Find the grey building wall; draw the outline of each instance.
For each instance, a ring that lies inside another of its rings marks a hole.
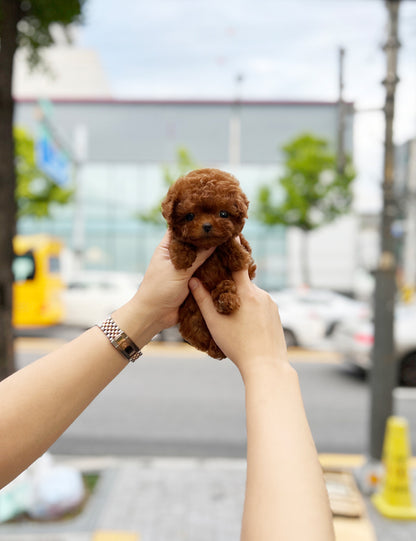
[[[87,127],[89,143],[88,158],[90,162],[174,162],[178,146],[185,146],[196,160],[202,164],[228,163],[229,159],[229,140],[230,120],[233,115],[239,115],[241,128],[241,164],[269,164],[278,161],[280,147],[294,136],[306,131],[311,132],[335,142],[337,127],[337,103],[293,102],[242,102],[237,105],[232,102],[213,102],[79,101],[53,101],[53,122],[63,139],[71,144],[75,127],[81,123]],[[37,102],[24,100],[17,103],[15,115],[15,124],[25,126],[35,134]],[[346,126],[346,145],[348,152],[352,152],[352,110],[350,106]]]

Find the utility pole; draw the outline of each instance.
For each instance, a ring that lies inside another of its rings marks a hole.
[[[397,74],[397,57],[400,44],[398,38],[398,17],[400,0],[385,0],[388,13],[388,37],[384,49],[386,54],[387,68],[386,78],[383,82],[386,92],[384,111],[385,117],[385,130],[383,184],[383,204],[381,220],[381,251],[375,276],[374,313],[374,341],[371,377],[370,443],[370,457],[376,460],[381,459],[386,422],[393,409],[393,390],[396,385],[398,373],[395,357],[394,338],[394,314],[396,287],[396,264],[392,226],[396,216],[397,208],[394,191],[394,159],[393,128],[396,86],[399,80]]]
[[[241,155],[241,88],[244,78],[243,74],[237,74],[235,79],[236,83],[235,99],[232,107],[230,119],[229,146],[229,161],[231,165],[236,166],[240,165]]]
[[[83,268],[83,263],[85,248],[85,224],[84,207],[81,194],[82,186],[82,177],[83,167],[87,159],[88,149],[88,135],[87,126],[83,124],[76,124],[73,136],[73,153],[74,157],[73,164],[73,179],[75,191],[74,204],[74,215],[72,231],[72,247],[74,258],[71,271],[80,272]]]
[[[404,278],[404,283],[409,300],[413,299],[416,287],[416,139],[412,139],[409,143],[409,161],[406,173],[406,186],[405,190],[406,198],[406,211],[404,252],[403,256]]]
[[[345,169],[345,122],[346,112],[343,94],[344,88],[344,63],[345,49],[342,47],[339,48],[339,86],[338,109],[337,139],[337,170],[339,174],[343,174]]]

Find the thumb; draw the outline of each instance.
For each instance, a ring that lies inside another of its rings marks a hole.
[[[197,278],[193,277],[189,282],[189,287],[191,291],[193,296],[199,307],[205,320],[207,315],[209,316],[210,312],[215,309],[211,296],[207,290],[203,286]]]
[[[192,265],[187,271],[191,276],[199,266],[202,265],[209,256],[211,256],[215,249],[215,247],[214,247],[207,249],[198,251],[194,262]]]

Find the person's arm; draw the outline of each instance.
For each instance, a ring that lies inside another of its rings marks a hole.
[[[53,443],[110,381],[129,364],[114,348],[99,327],[93,327],[76,339],[15,373],[0,383],[0,488],[8,483],[50,447]],[[212,250],[199,253],[194,265],[185,271],[176,271],[170,261],[168,251],[169,238],[168,233],[157,248],[137,293],[129,302],[113,313],[113,318],[122,330],[141,348],[147,344],[156,333],[176,323],[178,308],[189,292],[188,281],[194,271],[210,254]]]
[[[247,483],[241,537],[241,541],[331,541],[335,540],[327,493],[320,464],[304,410],[297,374],[288,362],[284,338],[277,307],[268,294],[257,287],[250,281],[246,270],[233,274],[241,300],[241,309],[230,315],[221,315],[216,312],[210,297],[199,281],[194,278],[190,281],[190,287],[216,343],[237,366],[244,380],[246,395],[247,451]]]

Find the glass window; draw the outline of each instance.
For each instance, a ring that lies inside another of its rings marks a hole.
[[[33,280],[35,275],[35,262],[32,250],[24,254],[15,256],[12,266],[13,276],[15,282],[21,282],[29,280]]]
[[[49,259],[49,272],[53,274],[59,273],[60,269],[60,261],[58,256],[50,256]]]

